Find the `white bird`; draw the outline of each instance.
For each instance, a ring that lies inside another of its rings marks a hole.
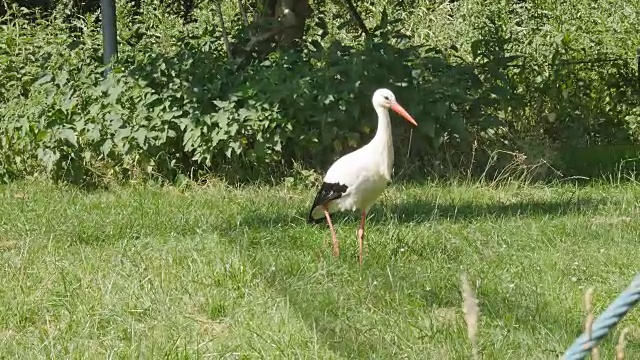
[[[350,211],[361,210],[361,220],[357,235],[359,246],[359,261],[361,266],[363,259],[363,242],[366,214],[387,186],[391,179],[394,157],[389,109],[393,110],[415,126],[416,122],[396,100],[395,96],[390,90],[382,88],[375,91],[371,100],[378,115],[378,126],[376,134],[370,142],[361,148],[345,155],[337,160],[328,170],[311,208],[308,219],[308,223],[320,223],[325,216],[331,232],[334,256],[339,256],[339,246],[331,219],[330,214],[337,211]]]

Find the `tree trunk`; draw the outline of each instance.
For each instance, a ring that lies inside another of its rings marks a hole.
[[[287,46],[291,44],[295,41],[303,39],[306,21],[311,13],[311,9],[309,4],[309,0],[279,0],[276,7],[276,18],[279,20],[283,30],[281,34],[277,38],[278,46]]]
[[[254,4],[254,12],[257,16],[254,20],[259,30],[254,34],[249,42],[244,48],[245,51],[257,51],[257,56],[263,56],[276,49],[289,47],[294,45],[296,41],[303,38],[306,21],[311,14],[311,8],[309,4],[309,0],[257,0],[260,4]]]

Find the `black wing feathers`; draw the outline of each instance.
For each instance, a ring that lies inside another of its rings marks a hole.
[[[337,183],[329,183],[323,182],[315,198],[310,210],[308,220],[309,223],[319,223],[323,221],[323,218],[318,219],[314,219],[312,216],[313,211],[317,206],[325,204],[330,201],[338,199],[347,191],[348,187],[344,185]]]

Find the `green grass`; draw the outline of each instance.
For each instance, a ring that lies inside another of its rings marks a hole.
[[[581,331],[583,324],[582,296],[587,286],[595,286],[595,306],[598,313],[625,287],[639,269],[640,187],[634,184],[548,187],[509,185],[498,188],[476,185],[393,185],[370,214],[365,241],[365,264],[358,268],[356,238],[357,216],[335,216],[342,255],[336,260],[331,257],[328,228],[304,223],[313,194],[313,190],[255,187],[232,189],[219,184],[181,191],[174,188],[125,187],[91,193],[32,181],[3,186],[0,201],[0,248],[2,285],[0,289],[0,354],[9,358],[63,357],[70,358],[202,358],[238,354],[246,358],[373,358],[470,359],[470,348],[461,307],[460,273],[467,272],[480,303],[479,346],[485,359],[556,359]],[[640,334],[636,329],[630,335],[626,359],[640,359]],[[619,326],[602,346],[603,359],[612,359]],[[624,319],[622,326],[639,326],[640,314],[637,308]]]

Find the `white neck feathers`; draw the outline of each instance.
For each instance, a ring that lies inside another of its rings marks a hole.
[[[391,175],[393,166],[394,158],[392,135],[391,130],[390,117],[388,109],[379,106],[375,106],[376,113],[378,114],[378,125],[376,134],[369,144],[370,147],[375,160],[380,164],[380,170],[385,178],[389,181],[391,181]]]

